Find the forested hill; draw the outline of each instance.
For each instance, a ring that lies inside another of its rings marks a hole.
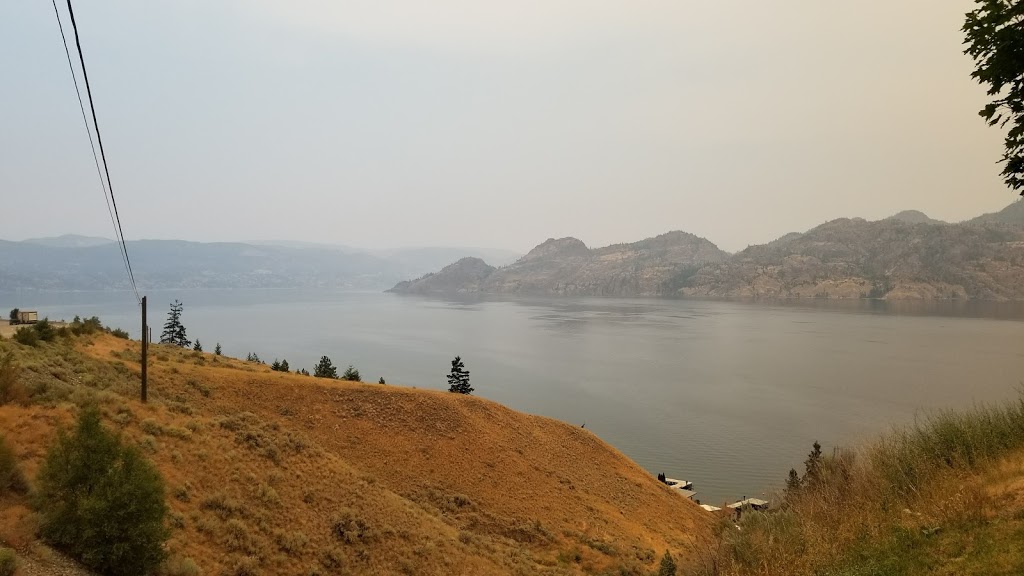
[[[942,298],[977,299],[1024,299],[1024,201],[1018,201],[999,212],[955,224],[938,221],[916,211],[905,211],[880,221],[868,221],[857,218],[832,220],[803,233],[790,233],[774,241],[729,255],[707,240],[680,231],[635,243],[590,250],[576,238],[548,239],[514,264],[494,270],[480,261],[470,283],[451,268],[394,286],[394,292],[641,296],[689,296],[787,298],[793,297],[923,299]]]

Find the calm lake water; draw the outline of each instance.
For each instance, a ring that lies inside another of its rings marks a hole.
[[[761,494],[780,485],[790,467],[799,468],[815,439],[826,448],[855,445],[928,410],[1015,399],[1024,377],[1024,308],[1021,304],[951,303],[813,302],[774,304],[700,300],[532,299],[454,301],[374,293],[254,290],[149,292],[151,323],[157,339],[170,301],[179,297],[185,304],[183,319],[191,338],[199,338],[208,352],[220,341],[226,355],[240,357],[255,351],[262,359],[287,358],[292,368],[311,368],[323,354],[341,368],[354,363],[364,379],[427,388],[443,388],[453,355],[462,355],[478,394],[521,411],[548,416],[588,428],[651,472],[692,480],[702,502],[713,503]],[[53,319],[98,315],[109,325],[125,327],[138,337],[138,310],[128,293],[43,293],[0,294],[0,305],[34,308]]]

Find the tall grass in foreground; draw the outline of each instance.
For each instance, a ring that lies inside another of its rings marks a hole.
[[[986,537],[996,543],[1001,536],[990,528],[1017,535],[1024,533],[1024,513],[1017,513],[1009,523],[993,524],[991,498],[982,481],[982,475],[1001,459],[1024,449],[1024,394],[1018,400],[995,406],[980,406],[964,411],[940,411],[917,419],[914,424],[897,429],[860,450],[837,450],[804,474],[800,482],[779,495],[775,509],[762,513],[746,512],[737,526],[723,521],[719,548],[696,551],[703,561],[693,574],[779,575],[802,574],[840,575],[933,573],[948,574],[971,573],[970,561],[983,563],[976,573],[1003,573],[998,566],[1024,566],[1024,550],[975,550]],[[947,571],[941,554],[949,552],[965,563]],[[714,554],[713,563],[705,557]]]

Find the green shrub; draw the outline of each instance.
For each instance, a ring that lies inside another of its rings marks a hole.
[[[13,339],[20,344],[34,347],[38,345],[39,339],[38,333],[32,327],[20,327],[14,334]]]
[[[72,435],[60,430],[39,472],[36,505],[40,515],[40,533],[45,539],[78,559],[87,566],[105,574],[130,576],[152,573],[164,560],[163,544],[169,535],[163,523],[166,511],[163,482],[156,469],[140,455],[137,449],[123,443],[120,438],[102,426],[98,409],[89,406],[82,411]]]
[[[49,342],[55,339],[56,335],[56,331],[53,326],[49,321],[47,317],[33,325],[33,327],[39,339],[45,342]]]
[[[130,337],[128,332],[120,328],[117,328],[110,330],[110,334],[115,337],[122,339],[126,339],[126,341]]]
[[[0,405],[14,402],[23,403],[27,402],[28,398],[28,392],[20,378],[20,368],[14,361],[14,357],[12,351],[0,357]]]
[[[17,460],[13,451],[6,442],[2,435],[0,438],[0,496],[10,492],[23,493],[27,492],[28,486],[27,482],[17,463]]]
[[[14,550],[7,548],[0,548],[0,576],[14,576],[17,566],[17,558]]]

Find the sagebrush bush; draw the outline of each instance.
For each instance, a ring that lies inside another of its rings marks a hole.
[[[28,489],[28,484],[17,462],[16,456],[1,434],[0,436],[0,496],[10,492],[19,493],[25,493]]]
[[[0,547],[0,576],[14,576],[17,569],[17,560],[15,551],[9,548]]]
[[[20,370],[18,366],[14,361],[14,357],[13,352],[8,352],[0,357],[0,405],[11,403],[23,403],[27,402],[29,396],[26,388],[20,378]]]
[[[14,334],[13,339],[20,344],[34,347],[38,345],[39,340],[38,333],[33,329],[29,327],[20,327]]]
[[[163,482],[158,472],[134,447],[124,444],[119,437],[103,427],[98,409],[88,406],[80,413],[74,432],[69,434],[60,429],[39,471],[36,506],[40,514],[40,534],[48,541],[67,552],[87,566],[105,574],[134,576],[152,573],[165,558],[163,545],[169,534],[163,522],[167,511]]]

